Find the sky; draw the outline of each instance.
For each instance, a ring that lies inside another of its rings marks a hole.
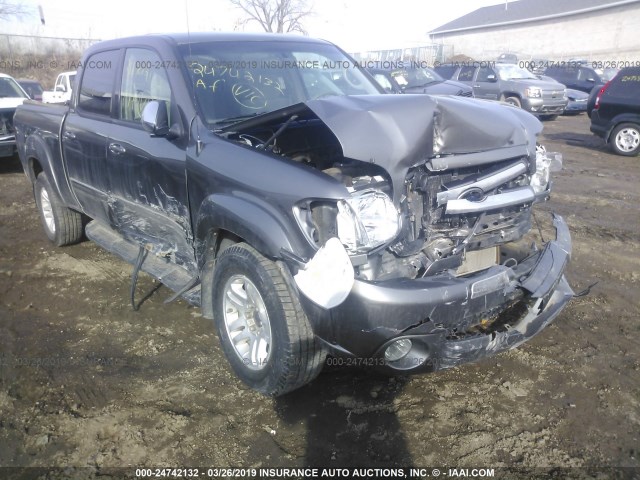
[[[185,0],[159,1],[111,0],[107,2],[92,0],[20,0],[33,13],[17,21],[0,21],[0,33],[61,37],[107,39],[147,33],[198,31],[232,31],[236,29],[247,31],[261,31],[261,27],[254,21],[238,27],[238,20],[243,18],[243,13],[231,5],[229,0]],[[370,50],[387,49],[429,44],[428,31],[483,6],[501,4],[502,0],[412,0],[376,2],[369,0],[311,0],[314,13],[303,22],[310,36],[326,39],[353,53]],[[42,6],[46,25],[41,25],[37,5]]]

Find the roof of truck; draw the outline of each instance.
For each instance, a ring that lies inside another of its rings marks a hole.
[[[267,41],[284,42],[327,43],[327,41],[294,34],[260,33],[220,32],[185,32],[181,33],[159,33],[140,36],[127,37],[103,41],[95,44],[89,49],[100,48],[106,46],[125,46],[132,43],[137,43],[152,44],[156,41],[165,42],[181,45],[192,43],[219,42],[262,42]]]

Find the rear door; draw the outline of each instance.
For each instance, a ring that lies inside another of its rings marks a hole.
[[[113,226],[127,238],[149,246],[157,253],[170,257],[178,264],[189,264],[193,259],[186,179],[186,134],[172,139],[166,136],[154,137],[142,128],[141,117],[145,105],[154,99],[165,103],[169,117],[169,124],[184,131],[169,80],[161,58],[153,49],[142,48],[126,48],[121,76],[118,81],[119,97],[114,122],[107,140],[107,174],[112,197],[109,206]]]
[[[71,108],[64,123],[60,140],[62,145],[63,157],[71,187],[84,211],[93,218],[108,221],[107,200],[109,188],[106,158],[108,133],[112,120],[113,93],[121,50],[108,50],[94,54],[86,60],[83,72],[76,106]]]

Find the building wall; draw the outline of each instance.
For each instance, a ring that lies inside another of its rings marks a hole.
[[[494,59],[501,53],[515,53],[522,59],[537,58],[557,60],[567,60],[571,58],[584,58],[597,61],[627,61],[640,62],[640,3],[637,3],[578,15],[521,24],[487,28],[441,35],[432,35],[431,39],[436,43],[453,45],[455,54],[464,54],[477,59]]]

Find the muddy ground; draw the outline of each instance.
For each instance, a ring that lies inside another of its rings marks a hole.
[[[583,115],[546,122],[542,143],[564,154],[564,171],[555,174],[555,194],[542,210],[555,210],[569,222],[575,246],[568,276],[576,292],[598,281],[589,296],[574,299],[552,326],[523,347],[491,359],[440,373],[403,378],[389,378],[354,369],[327,368],[314,383],[281,399],[269,399],[249,390],[235,378],[225,362],[211,322],[183,301],[162,305],[170,292],[142,274],[138,292],[154,292],[135,313],[128,302],[130,267],[90,242],[59,249],[49,244],[40,226],[29,184],[16,159],[0,161],[0,467],[90,467],[89,472],[116,466],[188,466],[215,467],[316,466],[335,467],[358,466],[535,467],[540,474],[582,472],[589,467],[602,478],[640,476],[640,159],[612,155],[599,139],[589,133],[589,120]]]

